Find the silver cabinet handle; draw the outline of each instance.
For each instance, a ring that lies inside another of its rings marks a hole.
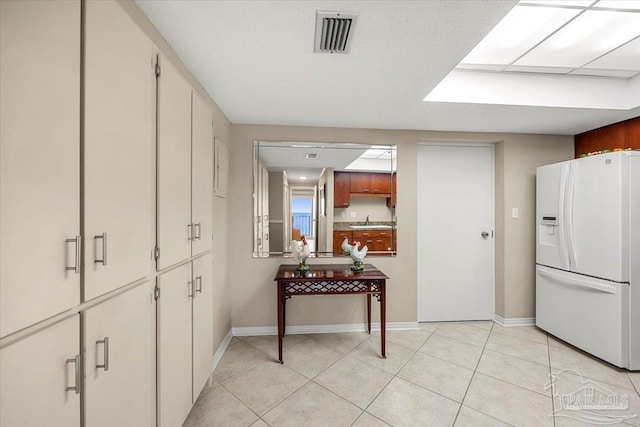
[[[193,227],[193,224],[189,224],[187,225],[188,231],[188,240],[190,241],[194,240],[192,231]]]
[[[200,240],[201,238],[201,223],[198,223],[194,224],[194,231],[198,231],[195,234],[194,241],[195,239]]]
[[[67,391],[74,391],[76,395],[80,393],[80,355],[78,355],[74,357],[74,358],[66,360],[66,364],[73,363],[75,364],[75,385],[71,386],[68,386],[64,389]]]
[[[195,298],[195,292],[193,292],[194,282],[189,280],[188,285],[189,298]]]
[[[105,369],[103,370],[108,372],[109,368],[109,339],[110,338],[106,337],[102,340],[100,340],[96,341],[96,345],[103,344],[103,364],[100,364],[96,365],[96,369],[101,368]]]
[[[201,293],[202,293],[202,276],[197,276],[195,279],[195,287],[196,285],[195,291]]]
[[[101,239],[102,241],[102,259],[96,259],[95,258],[94,263],[102,263],[103,266],[107,266],[107,233],[105,232],[101,235],[95,235],[94,237],[97,241],[97,239]]]
[[[66,243],[75,243],[76,247],[75,248],[75,265],[70,267],[68,266],[65,267],[65,270],[69,270],[73,271],[77,274],[81,274],[81,257],[82,249],[81,244],[82,246],[81,236],[77,235],[74,239],[66,239]]]

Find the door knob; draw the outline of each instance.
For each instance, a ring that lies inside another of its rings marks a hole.
[[[484,231],[481,234],[481,235],[484,239],[488,238],[489,234],[488,232]]]

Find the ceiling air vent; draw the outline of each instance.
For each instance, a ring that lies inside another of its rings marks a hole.
[[[351,42],[356,21],[358,16],[352,13],[316,11],[316,27],[314,52],[335,53],[348,53]]]

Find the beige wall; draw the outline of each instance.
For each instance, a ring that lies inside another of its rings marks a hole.
[[[416,322],[417,269],[416,248],[416,152],[418,141],[495,143],[496,176],[496,314],[509,318],[532,317],[534,312],[535,214],[535,166],[573,158],[573,137],[567,136],[437,132],[279,126],[232,125],[232,169],[230,198],[230,232],[233,237],[230,242],[230,270],[242,273],[232,277],[231,289],[232,323],[234,327],[274,326],[276,322],[275,284],[272,280],[279,264],[290,262],[281,258],[253,259],[251,252],[251,184],[252,180],[251,149],[253,140],[294,141],[350,142],[389,144],[398,144],[398,256],[394,258],[368,258],[389,276],[387,315],[390,322]],[[365,319],[363,298],[355,297],[318,297],[298,298],[288,306],[287,324],[298,325],[362,323]],[[520,218],[512,221],[510,213],[512,207],[520,208]],[[340,257],[331,261],[349,263],[349,259]],[[309,263],[327,262],[325,259],[314,260]]]
[[[218,348],[224,337],[231,328],[231,298],[227,272],[228,266],[228,255],[229,238],[227,225],[228,219],[228,199],[214,197],[213,206],[213,234],[215,238],[213,244],[214,281],[214,348]],[[214,137],[220,138],[228,144],[231,142],[231,124],[224,114],[151,23],[148,19],[132,1],[120,1],[118,2],[154,43],[159,52],[170,60],[198,93],[205,99],[212,109],[213,114]]]
[[[398,215],[399,228],[415,222],[415,187],[404,180],[415,176],[415,132],[375,130],[270,126],[232,125],[230,209],[230,224],[231,244],[229,248],[230,264],[231,277],[232,297],[232,322],[234,327],[265,326],[276,326],[275,284],[273,278],[279,264],[292,261],[280,258],[256,259],[252,257],[251,213],[252,157],[252,141],[257,140],[352,142],[386,144],[394,143],[403,148],[398,154],[398,202],[403,208]],[[391,321],[416,321],[416,278],[415,239],[411,239],[409,234],[401,234],[398,243],[400,254],[397,258],[377,258],[374,263],[391,277],[388,289],[388,314]],[[319,297],[298,298],[287,307],[287,323],[300,325],[361,323],[365,321],[362,296],[332,297]],[[331,261],[348,264],[350,259],[339,257]],[[328,261],[324,258],[310,260],[309,264]]]
[[[542,165],[573,158],[574,154],[573,137],[544,137],[524,135],[512,135],[509,141],[506,141],[503,163],[504,177],[503,187],[505,204],[503,209],[505,242],[504,261],[504,318],[535,317],[535,252],[536,248],[535,203],[535,181],[536,167]],[[511,219],[512,207],[519,207],[519,219]]]
[[[214,198],[214,269],[216,276],[215,305],[215,342],[217,347],[231,326],[271,326],[276,324],[274,274],[282,259],[253,259],[251,230],[252,140],[268,140],[377,143],[398,145],[398,201],[397,218],[399,230],[397,258],[375,258],[375,264],[389,275],[388,318],[391,322],[416,321],[417,268],[416,251],[416,147],[419,140],[435,141],[495,143],[496,179],[496,314],[509,318],[532,317],[534,313],[535,211],[535,166],[573,158],[573,137],[566,136],[466,133],[278,126],[232,125],[222,112],[158,32],[133,2],[119,1],[122,6],[154,42],[160,52],[171,60],[195,89],[207,100],[214,113],[214,134],[229,144],[231,157],[229,198]],[[287,308],[290,325],[360,323],[364,321],[363,299],[355,296],[342,298],[324,297],[301,298]],[[520,219],[512,220],[510,214],[512,206],[520,208]],[[334,262],[349,263],[348,258],[335,258]]]

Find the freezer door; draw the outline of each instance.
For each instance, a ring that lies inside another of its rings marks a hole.
[[[620,282],[628,282],[628,251],[623,250],[623,239],[628,239],[629,229],[623,229],[623,223],[628,224],[628,199],[622,196],[628,187],[628,160],[623,153],[609,153],[572,161],[569,175],[566,214],[569,256],[571,264],[571,270],[578,273]]]
[[[536,325],[551,334],[593,355],[620,367],[628,367],[629,363],[628,316],[629,285],[605,281],[545,267],[538,265],[536,273]]]
[[[569,172],[569,162],[563,162],[537,168],[536,183],[536,236],[537,240],[536,251],[536,263],[566,270],[570,269],[568,254],[566,248],[566,241],[565,228],[563,223],[565,200],[565,190]]]

